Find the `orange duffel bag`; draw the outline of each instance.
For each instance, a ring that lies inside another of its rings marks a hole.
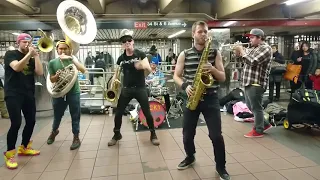
[[[295,83],[299,82],[298,81],[299,75],[301,71],[302,67],[302,65],[298,65],[290,63],[288,65],[287,63],[286,71],[284,75],[284,79],[292,81]]]

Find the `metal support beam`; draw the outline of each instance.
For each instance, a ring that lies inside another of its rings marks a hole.
[[[107,0],[88,0],[89,5],[91,6],[95,13],[99,14],[103,14],[105,13],[106,5],[107,1],[106,3]]]
[[[271,5],[284,2],[286,0],[248,0],[244,1],[234,0],[220,0],[216,2],[216,7],[215,5],[217,16],[219,19],[224,18],[236,18],[242,15]]]
[[[286,6],[285,8],[288,8],[290,13],[290,15],[289,13],[290,18],[303,18],[307,16],[310,16],[315,15],[320,13],[320,0],[312,0],[314,1],[309,1],[290,6]]]
[[[15,10],[24,14],[36,14],[40,13],[40,8],[36,7],[34,7],[35,2],[33,1],[35,0],[23,0],[25,1],[19,0],[0,0],[0,4],[4,6]]]
[[[182,2],[184,0],[159,0],[159,9],[161,14],[168,14],[170,12]]]

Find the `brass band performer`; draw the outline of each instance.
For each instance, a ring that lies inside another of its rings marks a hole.
[[[58,129],[60,125],[61,120],[68,105],[70,113],[72,122],[72,132],[74,136],[72,144],[70,147],[70,150],[74,150],[80,147],[81,143],[79,138],[80,124],[81,109],[80,104],[80,88],[79,83],[77,79],[70,91],[66,95],[62,97],[54,98],[53,97],[52,102],[54,113],[54,118],[52,127],[52,131],[47,141],[47,144],[51,144],[55,141],[55,137],[60,133]],[[51,60],[48,65],[48,70],[50,74],[50,80],[53,84],[58,81],[61,70],[65,67],[73,63],[77,69],[83,73],[86,71],[85,67],[74,57],[72,55],[71,45],[64,40],[62,40],[57,43],[56,48],[59,57]]]
[[[39,57],[39,55],[34,46],[31,44],[32,38],[29,34],[23,33],[17,37],[18,50],[7,51],[4,58],[5,68],[5,81],[4,85],[5,95],[5,99],[10,118],[11,125],[7,135],[7,150],[4,154],[5,164],[10,169],[14,169],[18,167],[18,165],[14,158],[16,153],[15,148],[19,129],[22,121],[21,112],[22,111],[24,115],[25,123],[26,123],[22,134],[22,142],[18,149],[18,155],[23,155],[32,156],[39,155],[40,151],[32,149],[32,141],[30,141],[34,129],[36,118],[36,104],[34,94],[35,96],[35,82],[34,75],[40,76],[43,75],[43,67]]]
[[[198,21],[193,24],[192,29],[192,36],[194,39],[194,46],[191,48],[182,52],[178,57],[174,75],[174,81],[188,94],[188,103],[192,103],[191,97],[194,99],[201,99],[197,104],[188,106],[184,109],[183,130],[183,142],[187,157],[176,167],[180,170],[186,169],[190,166],[195,163],[195,150],[194,137],[196,133],[196,128],[200,113],[202,113],[206,122],[209,132],[209,136],[214,147],[214,152],[216,164],[216,170],[220,177],[220,179],[229,180],[230,178],[225,166],[226,162],[225,147],[221,129],[221,118],[220,109],[217,91],[219,87],[217,80],[221,82],[225,80],[225,73],[220,52],[215,49],[210,49],[210,42],[207,46],[206,40],[208,39],[208,25],[202,21]],[[199,91],[200,85],[200,79],[205,80],[209,80],[204,82],[209,84],[206,88],[204,94],[195,94]],[[207,83],[212,80],[212,76],[216,81],[212,83]],[[182,76],[187,81],[183,81]]]
[[[271,67],[272,49],[265,41],[265,36],[264,32],[260,29],[252,29],[249,34],[245,35],[250,38],[251,47],[246,49],[241,46],[235,47],[236,55],[244,62],[243,79],[242,83],[243,83],[245,95],[246,103],[249,109],[253,112],[255,120],[253,129],[248,133],[243,136],[248,138],[252,138],[263,137],[264,133],[272,128],[272,125],[264,118],[262,102],[264,92],[266,91],[269,79],[269,75]]]
[[[122,123],[122,117],[125,109],[129,102],[134,98],[138,101],[144,114],[146,118],[149,129],[151,133],[150,140],[153,145],[159,145],[160,143],[155,133],[153,117],[152,117],[148,100],[147,90],[145,86],[145,77],[152,71],[147,57],[145,53],[139,50],[134,48],[134,41],[132,35],[133,32],[125,29],[120,32],[120,40],[125,50],[123,54],[117,59],[117,64],[123,67],[123,84],[122,88],[118,102],[114,122],[115,123],[114,130],[114,135],[108,143],[109,147],[115,145],[118,141],[122,139],[120,131]],[[118,81],[116,76],[119,72],[115,72],[115,74],[113,77],[113,81]],[[121,71],[118,68],[117,71]]]

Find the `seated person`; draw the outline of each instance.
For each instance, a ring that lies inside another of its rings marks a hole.
[[[164,75],[157,67],[157,62],[151,61],[151,67],[152,71],[146,78],[146,82],[149,86],[153,87],[157,87],[159,88],[164,87],[165,83],[165,79]],[[170,97],[168,93],[163,95],[165,100],[166,110],[168,113],[170,106]],[[155,97],[156,96],[151,94],[151,96]]]

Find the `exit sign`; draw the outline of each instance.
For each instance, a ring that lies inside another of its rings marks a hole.
[[[134,28],[137,29],[147,29],[147,22],[134,22]]]

